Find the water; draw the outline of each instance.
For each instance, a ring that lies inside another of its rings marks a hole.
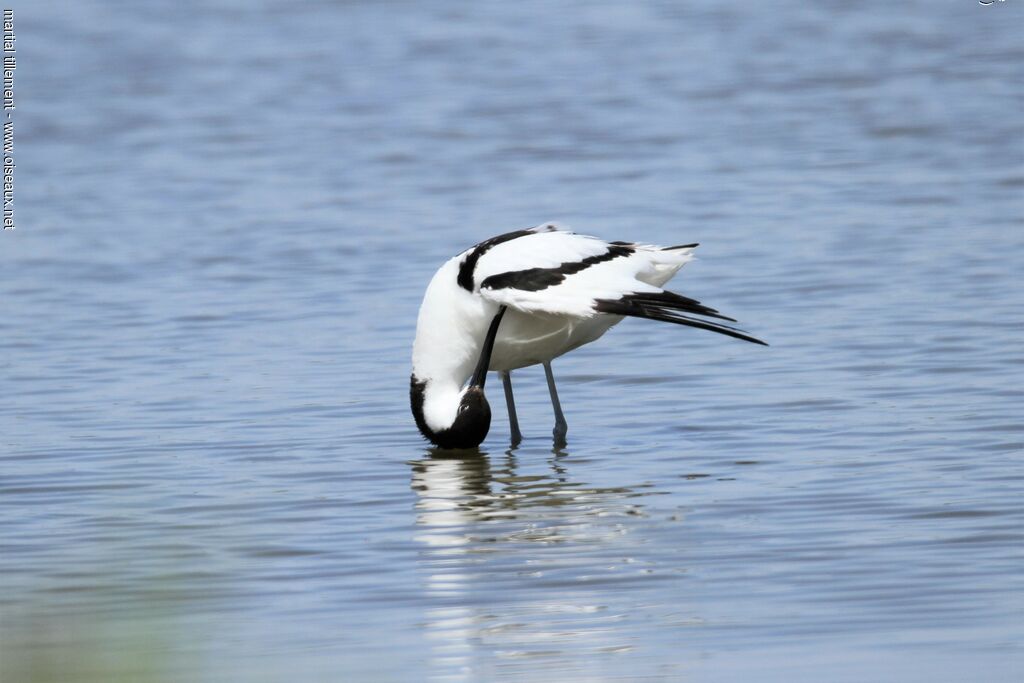
[[[0,565],[0,680],[7,681],[680,681],[1009,681],[1022,679],[1022,303],[1019,273],[1024,252],[1021,3],[788,3],[763,7],[733,3],[345,3],[17,3],[17,232],[2,234]],[[523,446],[510,452],[499,391],[494,426],[478,458],[451,459],[424,446],[408,412],[409,353],[421,291],[439,263],[480,238],[552,219],[605,238],[703,244],[675,287],[740,319],[769,349],[697,331],[632,320],[554,365],[570,427],[568,447],[552,452],[544,374],[536,368],[516,373]]]

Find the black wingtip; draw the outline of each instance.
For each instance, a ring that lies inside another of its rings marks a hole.
[[[691,248],[695,248],[699,246],[699,243],[690,243],[692,244],[687,244],[664,247],[662,250],[666,251],[671,250],[684,249]]]
[[[734,319],[721,314],[715,309],[704,305],[697,300],[667,291],[648,293],[637,293],[626,295],[623,300],[627,299],[630,303],[640,306],[645,306],[678,311],[714,318],[731,322],[738,322]]]
[[[636,317],[672,323],[707,330],[759,345],[768,346],[766,342],[751,336],[739,329],[718,322],[694,318],[682,313],[696,314],[736,322],[732,319],[724,316],[692,299],[669,292],[647,293],[628,294],[617,300],[598,300],[594,302],[594,310],[603,313]]]

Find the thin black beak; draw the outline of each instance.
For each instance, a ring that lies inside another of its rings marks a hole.
[[[484,387],[494,343],[500,322],[506,310],[506,306],[502,306],[499,311],[493,319],[488,330],[478,363],[471,378],[470,387],[476,386],[483,390]]]

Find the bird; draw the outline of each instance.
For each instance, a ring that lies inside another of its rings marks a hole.
[[[763,346],[768,344],[728,324],[737,322],[696,300],[661,288],[692,258],[696,243],[665,247],[625,241],[611,241],[572,232],[564,226],[551,222],[490,237],[451,258],[438,269],[427,286],[418,314],[413,345],[409,403],[420,434],[440,449],[474,449],[484,441],[491,425],[491,411],[484,389],[488,371],[496,371],[502,379],[513,447],[522,442],[511,383],[511,371],[539,364],[543,365],[555,418],[553,437],[556,445],[565,446],[568,427],[559,400],[550,361],[597,339],[626,317],[643,318],[707,330]]]

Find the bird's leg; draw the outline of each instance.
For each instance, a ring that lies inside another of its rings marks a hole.
[[[565,445],[566,441],[567,427],[567,423],[563,414],[558,397],[552,370],[549,362],[543,362],[550,395],[555,416],[555,426],[553,430],[553,436],[556,444],[561,445]]]
[[[510,439],[513,446],[517,445],[522,441],[522,436],[519,428],[513,395],[510,376],[510,372],[506,371],[499,371],[503,384],[510,426]]]

